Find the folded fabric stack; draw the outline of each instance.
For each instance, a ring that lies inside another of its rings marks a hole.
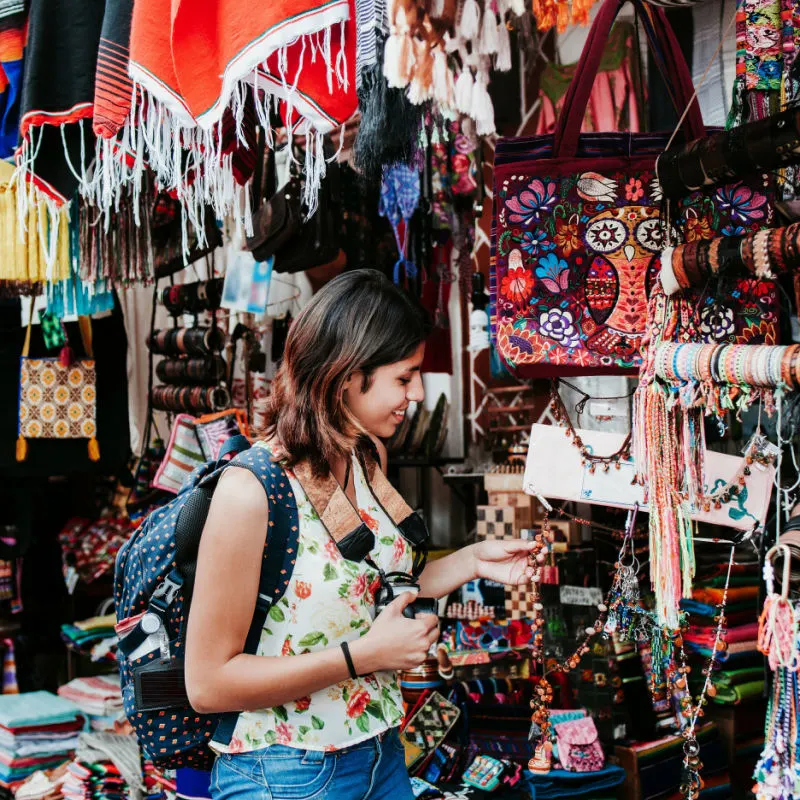
[[[114,613],[99,617],[95,617],[72,624],[63,624],[61,630],[61,635],[67,646],[73,649],[90,654],[93,661],[105,661],[116,662],[116,646],[118,640],[114,630],[116,619]]]
[[[90,763],[76,759],[69,765],[66,777],[62,786],[62,796],[68,800],[86,800],[90,798],[101,798],[111,800],[124,800],[129,796],[127,783],[122,777],[118,768],[110,761]]]
[[[117,722],[124,716],[119,674],[84,678],[77,678],[58,689],[58,695],[73,702],[88,718],[93,731],[113,731]]]
[[[732,671],[761,665],[761,657],[757,650],[759,573],[757,562],[741,563],[741,559],[747,557],[745,553],[740,557],[737,550],[737,560],[732,569],[725,610],[724,643],[715,656],[719,670]],[[695,665],[703,664],[711,656],[715,642],[719,605],[724,597],[727,568],[727,559],[720,559],[718,550],[704,555],[699,562],[692,598],[682,601],[682,607],[689,615],[690,628],[684,639],[687,652],[695,657]],[[700,676],[703,667],[692,672]],[[729,696],[724,690],[723,696]]]
[[[48,692],[41,691],[11,695],[0,695],[0,783],[6,786],[19,783],[38,770],[52,769],[70,758],[78,743],[78,735],[85,722],[77,706],[70,701]]]

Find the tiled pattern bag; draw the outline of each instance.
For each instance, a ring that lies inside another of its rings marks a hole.
[[[67,354],[71,352],[66,347],[60,357],[30,358],[31,321],[29,321],[20,362],[20,380],[18,404],[18,435],[16,453],[17,461],[23,461],[27,457],[27,439],[87,439],[89,459],[97,461],[100,456],[96,436],[96,375],[95,362],[92,356],[90,324],[88,318],[81,318],[81,330],[87,357],[72,361]]]

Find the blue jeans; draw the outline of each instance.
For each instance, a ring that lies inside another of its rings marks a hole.
[[[248,753],[224,754],[217,757],[211,776],[211,793],[213,800],[414,800],[405,763],[403,747],[396,729],[353,746],[332,752],[306,750],[280,745],[274,745]]]

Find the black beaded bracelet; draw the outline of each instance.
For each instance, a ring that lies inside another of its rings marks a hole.
[[[341,642],[341,646],[348,669],[351,678],[355,680],[359,677],[355,669],[350,652],[348,642]]]

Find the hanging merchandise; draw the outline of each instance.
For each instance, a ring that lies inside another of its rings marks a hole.
[[[733,90],[733,101],[728,120],[728,126],[733,127],[749,120],[761,119],[785,107],[797,99],[797,79],[793,71],[800,33],[800,15],[793,3],[780,0],[744,0],[737,5],[736,24],[736,77]]]
[[[772,688],[767,706],[764,748],[754,774],[756,785],[753,790],[758,800],[789,800],[796,796],[796,789],[800,776],[800,765],[797,758],[797,713],[800,690],[798,683],[798,662],[800,658],[797,611],[789,597],[791,566],[791,555],[787,547],[779,545],[767,551],[764,562],[764,576],[768,593],[759,623],[759,650],[768,656],[770,667],[773,671]],[[780,594],[776,593],[773,560],[778,553],[784,557],[783,579]]]
[[[0,261],[0,283],[14,284],[18,291],[24,289],[29,294],[35,285],[46,281],[57,282],[69,280],[71,274],[70,255],[70,236],[67,216],[59,213],[37,193],[32,193],[21,208],[20,195],[26,194],[26,190],[15,180],[13,166],[6,162],[0,162],[0,215],[2,238],[3,257]],[[40,231],[49,231],[53,235],[45,239],[40,236]]]
[[[636,482],[637,464],[630,457],[630,437],[623,434],[569,428],[565,437],[563,428],[556,425],[535,424],[532,428],[523,486],[528,493],[550,498],[620,508],[647,508],[644,488]],[[686,503],[686,518],[747,532],[757,525],[763,525],[768,511],[775,472],[774,457],[767,445],[754,439],[745,455],[739,457],[708,450],[704,452],[705,486],[713,487],[709,496],[702,490],[695,490],[693,503],[683,499],[684,492],[675,490],[668,495]],[[677,605],[669,615],[669,624],[675,628]],[[662,472],[671,467],[671,462],[664,462]]]
[[[214,326],[210,327],[176,328],[155,330],[148,339],[148,345],[153,353],[165,355],[194,355],[205,356],[223,349],[225,342],[225,335],[221,329]]]
[[[511,43],[506,18],[511,6],[520,6],[518,0],[496,4],[493,0],[484,0],[483,9],[477,0],[460,0],[458,13],[452,14],[453,4],[442,3],[437,15],[408,0],[389,0],[390,35],[386,42],[384,54],[384,75],[390,88],[408,89],[408,98],[415,106],[433,100],[444,114],[459,112],[474,119],[478,136],[489,135],[495,131],[494,110],[488,90],[490,68],[503,73],[511,69]],[[451,65],[456,63],[459,73],[456,78]]]
[[[81,318],[81,331],[86,357],[80,360],[72,360],[70,349],[65,347],[58,358],[31,358],[29,354],[33,313],[31,312],[20,362],[20,377],[18,431],[16,450],[16,461],[24,461],[27,455],[28,439],[88,439],[88,455],[93,462],[99,460],[100,456],[96,435],[96,376],[91,337],[91,321],[87,318]]]
[[[98,47],[106,4],[104,0],[67,0],[54,5],[46,0],[32,0],[30,6],[20,125],[20,143],[16,154],[18,167],[16,177],[19,224],[23,228],[30,204],[46,206],[52,218],[67,218],[69,201],[85,180],[93,137],[89,124],[92,117]],[[39,228],[38,232],[48,256],[48,266],[54,262],[59,225],[51,225],[49,229]]]
[[[584,52],[566,100],[551,149],[549,139],[500,140],[496,149],[493,302],[493,332],[500,356],[517,376],[616,373],[635,370],[640,363],[647,318],[647,296],[656,280],[659,264],[656,254],[662,250],[661,190],[653,169],[655,153],[646,155],[660,137],[651,135],[578,134],[604,41],[621,3],[608,0],[595,21],[589,47]],[[771,223],[773,212],[766,193],[743,185],[731,185],[710,198],[695,192],[679,206],[679,219],[674,221],[689,239],[738,226],[744,232]],[[687,108],[688,137],[704,131],[697,103],[692,101],[687,68],[663,11],[639,6],[640,18],[651,42],[655,38],[666,60],[663,73],[676,78],[673,94],[677,108]],[[730,298],[739,333],[750,327],[749,305],[738,298]],[[701,296],[686,299],[687,308],[709,308],[714,298]],[[776,299],[775,287],[763,287],[765,293]],[[715,342],[715,332],[709,328],[706,338]],[[600,153],[609,155],[605,169]]]
[[[0,96],[0,159],[8,159],[13,155],[18,139],[18,130],[25,47],[27,40],[28,9],[25,3],[8,3],[0,11],[0,28],[3,32],[4,45],[0,55],[0,68],[5,79]]]
[[[284,121],[293,131],[306,134],[304,201],[311,216],[316,210],[319,187],[327,166],[322,150],[323,135],[342,126],[356,108],[355,76],[348,73],[356,52],[356,17],[354,0],[327,3],[311,0],[301,3],[272,3],[246,9],[240,0],[230,0],[201,12],[187,2],[178,2],[171,8],[156,0],[137,0],[133,8],[129,73],[133,80],[133,98],[130,115],[117,138],[132,151],[133,161],[101,156],[92,185],[103,186],[106,172],[119,175],[137,191],[141,178],[141,162],[146,161],[165,190],[175,192],[203,244],[203,216],[206,203],[220,219],[231,214],[243,223],[247,235],[252,234],[248,180],[255,166],[256,123],[271,133],[270,115],[273,102],[279,104]],[[103,211],[109,208],[108,198],[94,191],[91,198]]]
[[[696,239],[673,247],[666,247],[661,254],[659,279],[665,294],[669,296],[687,289],[703,286],[711,278],[722,275],[750,274],[760,279],[771,278],[783,273],[800,271],[800,222],[783,228],[765,229],[743,235]],[[757,281],[731,281],[730,289],[717,294],[730,295],[736,292],[747,295],[753,294],[754,289],[760,297],[761,288],[753,286]],[[773,312],[777,312],[777,306],[769,311],[770,319]]]
[[[394,263],[393,274],[394,282],[399,285],[401,281],[401,268],[403,282],[413,281],[417,275],[417,266],[408,259],[409,224],[420,200],[420,181],[418,172],[403,163],[397,163],[384,168],[379,209],[379,213],[388,219],[394,233],[399,259]]]
[[[619,131],[636,132],[640,131],[641,110],[638,103],[643,89],[639,84],[638,50],[633,47],[635,29],[631,23],[619,21],[614,25],[603,53],[590,96],[582,126],[582,132],[603,131]],[[576,70],[577,64],[564,65],[549,61],[542,70],[539,80],[539,92],[540,108],[536,131],[537,136],[554,132],[557,118],[562,110],[565,97]]]
[[[665,197],[675,201],[703,187],[720,186],[737,180],[753,178],[781,167],[797,164],[800,159],[800,114],[794,107],[762,119],[757,119],[727,131],[717,131],[691,142],[680,148],[668,149],[656,161],[656,172]],[[735,202],[744,209],[750,207],[751,196],[741,191]]]

